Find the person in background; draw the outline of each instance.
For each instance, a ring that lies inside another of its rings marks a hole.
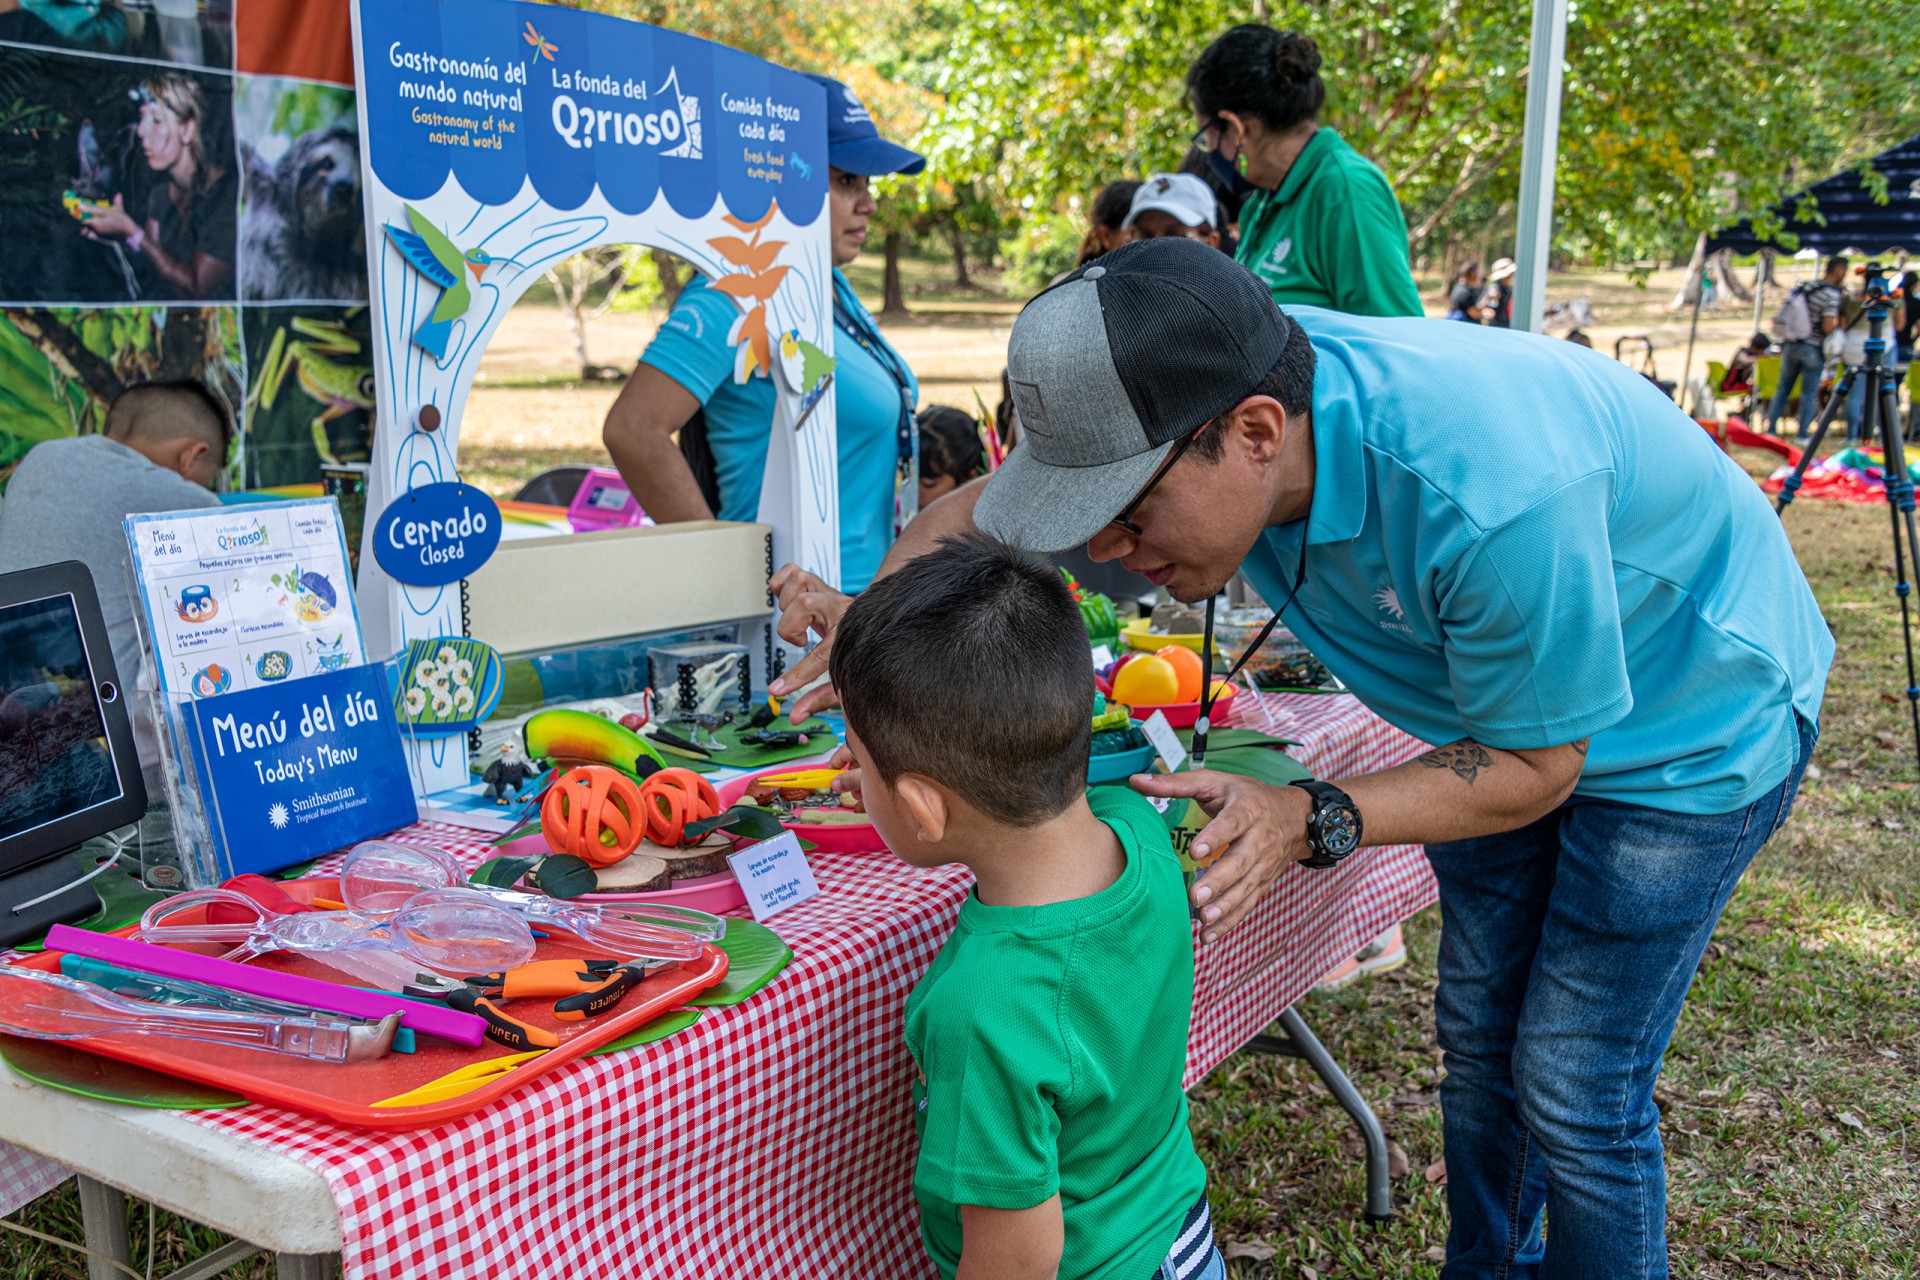
[[[1131,209],[1134,195],[1142,184],[1139,180],[1126,179],[1108,183],[1095,196],[1090,209],[1090,222],[1074,267],[1083,266],[1129,240],[1123,225]]]
[[[777,395],[771,377],[756,375],[741,383],[733,381],[734,353],[726,335],[741,313],[734,301],[697,276],[683,291],[608,414],[602,439],[632,493],[657,523],[710,519],[756,520]],[[913,407],[919,391],[911,370],[888,343],[840,270],[860,253],[876,206],[868,181],[877,175],[919,173],[925,158],[881,138],[866,109],[845,85],[820,75],[812,78],[828,90],[829,214],[832,226],[841,572],[843,585],[858,591],[871,579],[894,535],[896,486],[916,480],[899,469],[913,454]]]
[[[1207,184],[1194,175],[1182,173],[1152,174],[1136,191],[1123,227],[1130,241],[1182,235],[1219,249],[1221,240],[1215,219],[1218,215],[1217,201]]]
[[[136,133],[147,165],[167,180],[153,184],[142,221],[126,211],[122,195],[115,194],[111,207],[89,215],[80,225],[80,234],[94,240],[120,240],[131,255],[143,255],[160,280],[147,294],[151,298],[193,300],[234,297],[237,175],[211,159],[206,151],[207,105],[199,83],[186,74],[169,71],[156,73],[133,91],[140,104]]]
[[[1489,272],[1487,289],[1479,302],[1486,322],[1490,327],[1511,328],[1512,291],[1511,281],[1518,268],[1513,259],[1504,257],[1496,261]]]
[[[1866,359],[1866,344],[1872,334],[1863,268],[1858,268],[1863,277],[1858,291],[1844,298],[1835,328],[1845,330],[1840,358],[1840,373],[1849,367],[1863,366]],[[1849,443],[1862,443],[1864,435],[1864,418],[1867,378],[1857,375],[1851,382],[1843,409]],[[1892,298],[1882,336],[1886,344],[1882,359],[1890,367],[1899,363],[1897,347],[1898,335],[1905,326],[1908,311],[1903,299]]]
[[[231,415],[219,399],[201,382],[184,380],[143,383],[126,389],[110,403],[102,433],[46,440],[33,447],[13,472],[0,513],[0,574],[73,559],[84,563],[93,575],[117,675],[124,687],[137,684],[144,659],[131,588],[130,550],[122,522],[129,515],[205,508],[220,505],[211,491],[227,458],[232,438]],[[152,770],[158,762],[154,744],[145,732],[135,733],[143,765]],[[135,715],[136,730],[144,729],[148,717]]]
[[[1248,198],[1241,210],[1236,259],[1266,282],[1277,303],[1313,305],[1351,313],[1384,316],[1420,316],[1425,313],[1411,274],[1406,222],[1390,185],[1379,169],[1316,119],[1325,97],[1320,52],[1312,38],[1246,23],[1219,36],[1190,66],[1186,83],[1188,99],[1200,128],[1194,140],[1220,181]]]
[[[1567,341],[1592,350],[1593,344],[1591,338],[1582,330],[1576,328],[1570,331],[1566,336]]]
[[[1462,266],[1449,287],[1447,320],[1478,324],[1484,320],[1480,305],[1481,293],[1481,268],[1478,261],[1469,261]]]
[[[947,940],[905,1002],[904,1037],[916,1071],[897,1077],[919,1141],[911,1178],[924,1245],[942,1280],[1226,1280],[1208,1216],[1205,1169],[1193,1146],[1183,1085],[1195,960],[1183,879],[1164,819],[1124,787],[1086,787],[1092,686],[1084,623],[1061,575],[1043,564],[976,534],[956,538],[873,584],[835,626],[830,671],[846,712],[847,751],[863,770],[862,801],[888,848],[912,867],[966,866],[974,881]],[[976,697],[989,684],[1003,696]]]
[[[1756,332],[1745,345],[1739,348],[1729,357],[1725,372],[1716,391],[1727,395],[1749,393],[1754,391],[1758,359],[1765,355],[1771,344],[1767,334]]]
[[[1207,153],[1196,146],[1190,146],[1178,167],[1179,172],[1191,174],[1205,181],[1214,195],[1218,212],[1216,224],[1220,229],[1221,239],[1220,250],[1232,257],[1237,253],[1239,216],[1246,198],[1227,187],[1213,171],[1206,159]]]
[[[978,476],[986,473],[985,456],[979,425],[972,416],[953,406],[934,405],[921,410],[917,417],[920,444],[919,457],[919,506],[922,510],[933,501]]]
[[[1894,338],[1898,365],[1905,366],[1912,362],[1916,344],[1916,337],[1920,335],[1920,305],[1915,305],[1920,299],[1920,273],[1909,269],[1901,278],[1897,287],[1897,292],[1904,305],[1903,323],[1896,327]]]
[[[1804,445],[1818,408],[1820,384],[1826,358],[1822,346],[1825,336],[1837,326],[1848,259],[1838,254],[1828,260],[1821,280],[1797,284],[1782,304],[1774,320],[1777,335],[1781,340],[1781,364],[1779,380],[1767,414],[1767,431],[1774,432],[1797,379],[1800,386],[1798,442]]]

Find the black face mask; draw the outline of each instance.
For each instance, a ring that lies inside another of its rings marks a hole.
[[[1232,161],[1216,148],[1206,153],[1206,162],[1210,171],[1236,198],[1243,199],[1258,190],[1238,169]]]

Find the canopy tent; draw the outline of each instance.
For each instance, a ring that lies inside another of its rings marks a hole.
[[[1915,137],[1870,159],[1871,168],[1887,180],[1887,200],[1880,203],[1860,170],[1854,168],[1828,178],[1782,200],[1772,211],[1781,223],[1780,233],[1764,239],[1754,231],[1751,217],[1710,235],[1705,248],[1708,255],[1726,248],[1743,255],[1781,246],[1778,235],[1789,232],[1799,240],[1795,248],[1829,254],[1851,249],[1876,254],[1888,250],[1920,252],[1920,137]],[[1796,216],[1810,203],[1808,220]]]

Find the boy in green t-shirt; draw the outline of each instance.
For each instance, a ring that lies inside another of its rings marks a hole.
[[[1191,1141],[1182,1083],[1193,989],[1192,939],[1183,879],[1162,818],[1125,788],[1086,789],[1093,683],[1082,619],[1059,573],[978,535],[953,540],[868,587],[837,623],[831,664],[868,813],[892,850],[914,866],[962,863],[976,876],[950,939],[907,1001],[906,1039],[919,1073],[912,1094],[920,1146],[914,1179],[927,1251],[947,1280],[1106,1277],[1129,1280],[1224,1278],[1207,1213],[1204,1170]]]

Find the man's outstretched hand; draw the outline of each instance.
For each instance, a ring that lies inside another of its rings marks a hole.
[[[779,697],[806,686],[827,672],[834,628],[852,598],[827,585],[821,578],[793,563],[787,563],[769,580],[769,589],[775,594],[780,614],[778,633],[782,639],[797,647],[805,647],[815,635],[820,641],[788,670],[770,682],[770,692]],[[819,711],[839,704],[831,684],[822,684],[794,700],[787,710],[792,723],[799,724]]]

